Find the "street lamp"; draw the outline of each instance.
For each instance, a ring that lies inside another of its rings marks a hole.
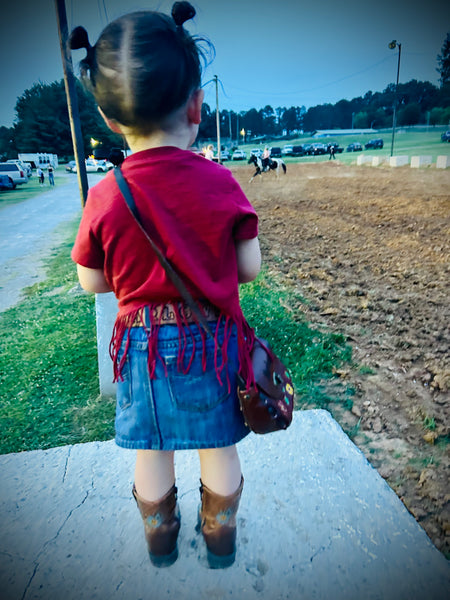
[[[398,57],[397,76],[396,83],[394,104],[393,113],[392,138],[391,145],[391,157],[393,156],[394,142],[395,131],[396,125],[396,119],[397,99],[397,95],[399,79],[400,64],[401,52],[401,43],[394,40],[388,44],[390,49],[394,49],[398,46]]]
[[[241,133],[243,139],[242,142],[244,145],[245,141],[245,135],[246,133],[244,128],[242,128],[240,132],[240,135]]]

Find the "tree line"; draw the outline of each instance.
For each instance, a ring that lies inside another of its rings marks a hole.
[[[450,33],[448,33],[438,57],[439,87],[429,82],[413,80],[398,86],[390,84],[381,92],[368,91],[365,95],[348,100],[343,99],[333,104],[328,103],[314,106],[307,109],[303,106],[275,107],[268,105],[263,108],[237,112],[223,109],[219,113],[220,133],[222,138],[241,140],[241,130],[245,131],[245,139],[287,137],[303,132],[311,133],[320,129],[383,128],[392,126],[393,104],[397,103],[397,126],[404,126],[420,124],[439,125],[450,125]],[[67,159],[73,156],[72,142],[64,84],[62,80],[50,84],[36,83],[19,97],[15,106],[16,118],[13,127],[0,126],[0,160],[13,158],[22,152],[50,152]],[[94,99],[77,80],[76,85],[85,155],[89,156],[95,150],[125,146],[121,136],[110,131],[99,114]],[[204,102],[202,109],[202,120],[199,130],[199,141],[216,138],[216,110]]]

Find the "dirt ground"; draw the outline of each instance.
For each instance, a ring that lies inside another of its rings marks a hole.
[[[272,172],[249,182],[253,167],[232,167],[234,174],[259,213],[261,240],[265,264],[280,273],[284,284],[295,287],[308,302],[301,306],[306,319],[316,326],[345,334],[353,349],[353,363],[338,370],[339,381],[354,387],[353,408],[346,411],[338,401],[343,385],[330,384],[337,401],[328,407],[343,428],[354,433],[353,440],[397,494],[437,547],[449,558],[450,548],[450,492],[449,485],[450,455],[449,451],[450,343],[450,170],[354,166],[343,165],[337,161],[303,164],[289,164],[287,174],[277,179]]]

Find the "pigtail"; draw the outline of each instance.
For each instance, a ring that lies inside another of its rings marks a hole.
[[[193,18],[197,14],[194,8],[188,1],[178,1],[174,3],[172,8],[171,15],[178,29],[182,29],[185,22]]]
[[[86,78],[88,70],[92,80],[92,76],[95,63],[95,47],[91,46],[88,38],[88,34],[85,28],[78,25],[71,33],[68,40],[68,44],[71,50],[82,49],[82,48],[86,49],[86,57],[80,61],[80,68],[82,76]]]

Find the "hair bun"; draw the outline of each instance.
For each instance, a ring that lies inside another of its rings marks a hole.
[[[182,27],[185,22],[191,19],[195,16],[196,12],[193,6],[189,2],[185,1],[178,1],[173,4],[171,15],[173,19],[178,27]]]
[[[69,37],[69,45],[72,50],[84,48],[88,51],[91,49],[91,45],[90,45],[87,32],[85,28],[81,26],[77,26],[71,33]]]

